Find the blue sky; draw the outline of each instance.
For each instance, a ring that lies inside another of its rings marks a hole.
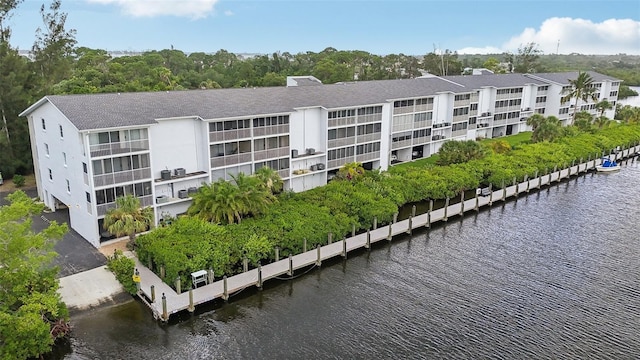
[[[640,54],[640,0],[557,0],[551,1],[519,0],[432,1],[354,0],[295,1],[287,0],[62,0],[62,10],[68,13],[67,28],[77,29],[78,45],[93,48],[134,51],[159,50],[172,47],[186,52],[227,50],[234,53],[318,52],[327,47],[343,50],[362,50],[377,54],[401,53],[421,56],[438,48],[470,53],[515,51],[520,44],[535,41],[546,54],[576,52],[588,54]],[[23,50],[30,49],[34,40],[35,29],[43,24],[38,10],[43,0],[24,0],[8,23],[13,30],[12,44]]]

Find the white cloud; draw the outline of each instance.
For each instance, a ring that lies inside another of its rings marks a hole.
[[[112,4],[118,6],[126,14],[136,17],[150,17],[170,15],[181,17],[188,17],[194,19],[203,18],[213,12],[214,6],[219,0],[86,0],[89,2],[103,4]]]
[[[620,53],[633,54],[640,54],[640,22],[629,19],[609,19],[599,23],[595,23],[590,20],[554,17],[544,21],[538,30],[531,28],[527,28],[520,34],[513,37],[502,46],[504,50],[514,51],[522,45],[532,42],[537,43],[544,54],[552,54],[558,52],[562,54],[576,53],[589,54],[616,54]]]
[[[225,12],[224,10],[224,15],[227,16],[232,16],[235,14],[230,10],[226,10]]]
[[[475,47],[466,47],[458,50],[456,51],[460,54],[500,54],[504,52],[504,51],[499,48],[491,46],[486,46],[481,48]]]

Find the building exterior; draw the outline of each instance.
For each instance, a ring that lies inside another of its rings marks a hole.
[[[570,123],[575,104],[561,101],[561,93],[578,73],[479,75],[438,77],[432,76],[415,79],[360,82],[325,85],[313,77],[290,77],[286,87],[52,96],[42,98],[22,113],[28,120],[39,196],[50,209],[68,207],[71,227],[96,247],[110,235],[101,228],[106,211],[115,206],[115,198],[129,193],[139,197],[142,205],[154,207],[155,220],[184,213],[190,205],[189,195],[204,183],[225,179],[241,172],[249,175],[265,165],[277,170],[285,183],[285,190],[302,191],[326,184],[343,164],[355,161],[362,162],[365,168],[386,170],[391,164],[434,155],[445,141],[497,137],[527,131],[526,119],[534,113],[558,116],[565,125]],[[620,81],[597,73],[590,73],[599,92],[598,97],[615,103]],[[593,102],[581,103],[580,108],[596,114]],[[605,114],[612,119],[613,110]]]

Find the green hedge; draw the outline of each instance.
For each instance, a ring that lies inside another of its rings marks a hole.
[[[300,193],[285,192],[279,195],[278,201],[259,217],[243,219],[239,224],[220,226],[187,217],[180,218],[171,226],[157,229],[138,238],[138,256],[144,263],[151,257],[156,273],[160,265],[165,266],[167,284],[173,285],[176,277],[180,276],[184,284],[189,284],[189,274],[194,271],[212,268],[217,277],[238,273],[242,267],[242,259],[246,256],[253,266],[273,260],[275,246],[280,247],[281,258],[301,252],[305,238],[309,250],[317,244],[326,244],[328,234],[332,233],[336,240],[348,235],[354,225],[359,230],[371,228],[374,217],[382,224],[389,223],[400,206],[429,199],[440,199],[457,196],[460,192],[491,184],[494,188],[513,183],[514,176],[520,182],[525,178],[571,165],[575,161],[597,158],[618,146],[624,147],[640,142],[640,126],[619,125],[594,133],[580,133],[562,138],[552,143],[547,142],[531,144],[520,143],[512,150],[499,154],[491,152],[483,158],[449,166],[436,166],[429,162],[423,162],[421,167],[411,163],[394,166],[388,172],[370,171],[357,180],[335,180],[324,186]]]
[[[112,257],[108,257],[107,268],[115,275],[117,280],[122,284],[125,289],[129,294],[134,295],[137,293],[137,288],[136,284],[133,280],[132,276],[134,275],[135,261],[123,255],[122,251],[117,250]]]

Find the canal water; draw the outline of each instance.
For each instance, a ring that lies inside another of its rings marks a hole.
[[[159,324],[138,301],[73,317],[74,333],[64,359],[295,359],[487,359],[640,359],[640,185],[640,162],[628,162],[619,173],[585,175],[495,206],[462,218],[451,218],[448,223],[376,246],[369,252],[349,253],[349,260],[327,263],[292,281],[269,282],[263,291],[247,290],[212,309],[199,309],[196,315],[184,317],[169,325]]]

